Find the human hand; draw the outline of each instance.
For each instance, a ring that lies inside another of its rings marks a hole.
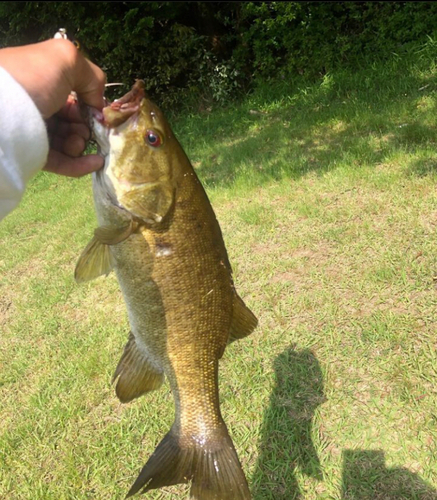
[[[50,149],[45,170],[64,175],[78,177],[99,169],[103,166],[103,159],[98,155],[89,155],[81,156],[90,137],[90,130],[81,115],[77,101],[69,94],[74,90],[83,102],[100,110],[105,103],[103,97],[106,78],[103,71],[84,57],[70,41],[59,39],[52,39],[44,42],[18,47],[0,49],[0,66],[7,70],[28,93],[47,122],[50,145]]]

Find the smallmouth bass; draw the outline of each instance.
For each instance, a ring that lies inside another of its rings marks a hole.
[[[232,272],[219,225],[207,196],[191,164],[161,111],[145,94],[143,81],[137,81],[130,92],[104,109],[103,113],[93,112],[93,132],[106,162],[104,168],[93,174],[93,193],[99,226],[78,261],[75,272],[76,281],[80,283],[108,273],[114,268],[127,308],[131,333],[115,372],[116,393],[121,402],[128,402],[160,386],[167,376],[175,403],[175,419],[173,425],[144,466],[127,496],[170,485],[191,482],[190,498],[197,500],[251,500],[250,491],[235,449],[220,412],[218,386],[218,366],[227,344],[250,334],[257,325],[257,319],[236,292],[232,279]]]

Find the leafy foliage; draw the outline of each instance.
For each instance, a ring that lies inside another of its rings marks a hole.
[[[130,85],[135,78],[145,78],[151,94],[168,108],[194,99],[201,108],[212,100],[224,104],[252,86],[255,81],[291,77],[296,74],[318,77],[340,66],[356,67],[371,59],[383,60],[395,53],[401,56],[415,51],[419,45],[436,40],[437,8],[435,2],[89,2],[12,2],[0,2],[0,44],[4,46],[31,43],[52,37],[59,27],[65,27],[70,37],[76,38],[93,60],[105,69],[109,80],[120,81]]]

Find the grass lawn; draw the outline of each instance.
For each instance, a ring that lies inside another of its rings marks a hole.
[[[405,64],[395,59],[389,65],[368,67],[355,73],[332,73],[316,84],[300,80],[266,85],[232,108],[181,116],[171,122],[206,188],[220,222],[240,294],[261,321],[254,335],[227,348],[220,369],[221,408],[256,500],[312,500],[437,499],[437,287],[437,69],[431,64]],[[95,227],[90,178],[74,180],[41,173],[34,179],[20,207],[0,223],[0,499],[5,500],[95,500],[122,499],[141,468],[172,423],[174,407],[168,385],[132,403],[120,405],[110,381],[128,335],[127,314],[114,275],[80,286],[73,279],[74,266]],[[188,498],[188,487],[177,486],[148,493],[144,498],[164,499]]]

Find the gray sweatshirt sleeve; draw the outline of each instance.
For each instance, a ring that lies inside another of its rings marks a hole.
[[[21,85],[17,83],[10,74],[0,67],[0,197],[0,220],[17,207],[31,178],[45,166],[49,148],[48,137],[45,123],[33,101]]]

